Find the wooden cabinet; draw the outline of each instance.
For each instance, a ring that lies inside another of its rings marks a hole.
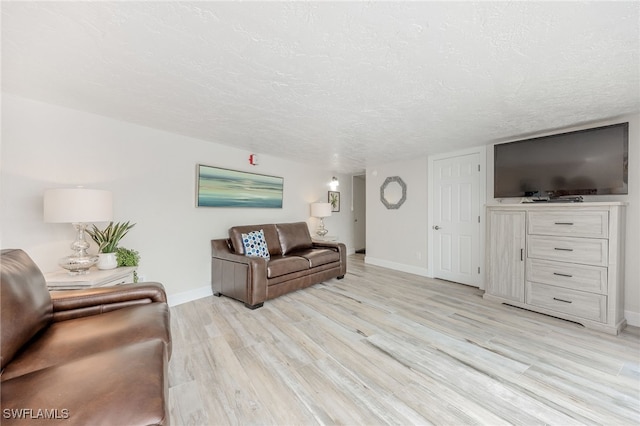
[[[487,255],[487,276],[485,298],[509,304],[580,323],[587,327],[615,334],[625,327],[624,310],[624,226],[625,205],[621,203],[577,203],[573,204],[525,204],[488,206]]]
[[[525,239],[525,211],[493,211],[489,216],[489,222],[490,231],[487,235],[489,240],[488,257],[488,266],[487,293],[512,301],[524,302],[525,265],[524,261]]]

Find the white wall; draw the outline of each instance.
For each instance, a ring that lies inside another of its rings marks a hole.
[[[24,248],[45,272],[55,270],[57,259],[68,254],[74,232],[70,225],[44,223],[42,219],[42,193],[47,188],[81,185],[114,191],[115,221],[130,220],[138,224],[123,241],[123,246],[140,250],[142,257],[140,273],[148,279],[162,282],[173,299],[178,300],[186,294],[209,288],[210,270],[210,239],[224,237],[229,227],[238,224],[263,223],[305,220],[315,229],[315,219],[309,219],[309,202],[327,201],[328,181],[335,173],[308,165],[280,159],[261,153],[259,166],[248,165],[248,152],[103,117],[3,94],[2,103],[2,144],[0,154],[0,248]],[[367,262],[421,275],[428,275],[427,252],[427,157],[371,167],[367,171],[366,196],[367,222]],[[195,167],[199,163],[285,177],[284,209],[223,209],[194,207]],[[625,276],[626,314],[631,324],[640,325],[640,179],[640,114],[566,130],[573,130],[624,121],[630,121],[630,146],[629,195],[605,198],[627,202],[626,272]],[[340,174],[341,211],[324,220],[332,235],[337,235],[353,251],[353,239],[351,203],[351,179]],[[379,187],[388,176],[400,176],[407,184],[407,201],[399,210],[387,210],[379,200]],[[493,155],[487,150],[487,197],[492,201]]]
[[[366,262],[372,264],[391,268],[424,276],[428,275],[427,258],[427,157],[418,159],[392,163],[368,168],[366,178],[366,205],[367,209],[366,234]],[[380,187],[384,182],[386,177],[399,176],[405,183],[407,187],[407,199],[399,209],[387,209],[380,200]]]
[[[71,225],[43,223],[42,193],[46,188],[78,186],[114,191],[114,221],[131,221],[137,223],[120,245],[138,250],[143,258],[138,272],[148,280],[163,282],[171,300],[178,301],[210,290],[210,239],[227,237],[227,231],[232,225],[297,221],[307,221],[313,230],[316,225],[315,219],[309,217],[309,203],[327,200],[328,182],[335,173],[309,165],[283,160],[260,152],[260,166],[248,165],[249,152],[206,141],[186,137],[74,110],[3,94],[2,103],[2,134],[0,188],[0,248],[24,248],[45,273],[57,270],[57,259],[70,254],[69,246],[75,235]],[[197,163],[284,177],[284,200],[282,209],[195,208],[196,167]],[[325,219],[326,227],[353,251],[350,208],[351,180],[349,176],[339,174],[342,210]]]
[[[429,277],[429,266],[427,262],[428,233],[427,220],[428,176],[427,171],[428,161],[426,157],[407,161],[374,166],[367,169],[367,249],[366,262],[373,264]],[[585,197],[585,201],[623,201],[627,203],[627,229],[625,254],[626,260],[625,287],[625,315],[630,324],[640,326],[640,243],[640,115],[637,114],[565,129],[561,131],[570,131],[629,121],[629,194],[625,196],[609,196]],[[386,176],[400,176],[407,183],[408,191],[407,202],[398,210],[387,210],[379,200],[379,189]],[[497,202],[493,197],[493,150],[492,145],[487,148],[486,156],[487,186],[487,200],[492,203]],[[561,132],[557,131],[537,134],[530,137],[542,136]],[[516,202],[519,200],[504,200],[504,202]],[[421,259],[416,255],[422,253]]]

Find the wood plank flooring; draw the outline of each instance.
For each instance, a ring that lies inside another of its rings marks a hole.
[[[572,425],[576,424],[640,425],[640,329],[630,326],[618,337],[585,329],[574,323],[483,300],[481,290],[459,284],[419,277],[365,264],[361,255],[350,256],[347,276],[342,280],[333,280],[266,302],[263,308],[252,311],[233,299],[210,297],[172,307],[173,354],[169,373],[171,425],[418,425],[425,424],[448,425],[473,424]]]

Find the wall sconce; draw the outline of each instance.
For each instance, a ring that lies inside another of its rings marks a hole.
[[[320,219],[317,230],[316,229],[316,234],[321,237],[325,236],[328,232],[324,225],[323,218],[331,216],[331,212],[332,208],[330,203],[311,203],[311,216],[315,217]]]
[[[336,191],[336,190],[339,185],[339,180],[334,176],[329,184],[330,187],[332,191]]]

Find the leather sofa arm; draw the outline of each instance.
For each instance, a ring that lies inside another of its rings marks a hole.
[[[339,251],[344,247],[346,247],[343,243],[333,242],[326,241],[328,242],[320,241],[314,241],[313,243],[313,247],[316,248],[333,248]]]
[[[246,306],[253,308],[261,306],[266,299],[267,291],[267,260],[260,257],[254,257],[233,253],[228,239],[224,239],[211,240],[212,256],[212,289],[215,295],[223,294],[244,302]],[[245,265],[239,270],[235,267],[239,265]]]
[[[266,279],[267,261],[266,259],[259,257],[251,256],[247,256],[243,254],[237,254],[232,252],[228,244],[228,240],[220,239],[222,240],[211,240],[212,250],[212,258],[234,262],[247,265],[253,271],[253,275],[257,277]]]
[[[340,275],[343,276],[346,274],[347,264],[347,255],[346,244],[338,242],[334,242],[314,241],[312,246],[315,248],[330,248],[335,250],[339,253],[341,266],[340,267]]]
[[[230,244],[229,240],[225,239],[219,239],[215,240],[211,240],[212,257],[220,259],[227,260],[239,263],[249,264],[252,258],[243,254],[237,254],[231,251]]]
[[[96,315],[130,306],[151,303],[167,303],[166,294],[162,284],[154,282],[133,284],[125,284],[117,286],[94,288],[78,290],[50,291],[53,307],[53,321],[57,322],[87,316]]]

